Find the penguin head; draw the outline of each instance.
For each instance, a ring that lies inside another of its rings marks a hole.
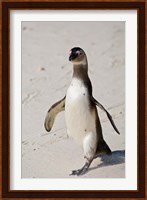
[[[84,51],[84,50],[79,47],[75,47],[71,49],[70,52],[69,57],[69,61],[70,61],[75,64],[79,64],[85,61],[86,55]]]

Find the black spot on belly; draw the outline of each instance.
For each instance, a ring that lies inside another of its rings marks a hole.
[[[85,132],[87,132],[87,129],[85,129]]]
[[[85,93],[82,94],[85,95]]]

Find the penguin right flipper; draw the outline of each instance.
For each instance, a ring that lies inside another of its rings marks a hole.
[[[110,114],[98,101],[93,97],[91,97],[92,102],[104,111],[106,112],[108,118],[111,123],[111,124],[116,132],[119,134],[120,134],[120,133],[117,128],[113,120],[111,115]]]
[[[48,111],[45,119],[44,126],[46,130],[47,131],[49,132],[52,128],[56,117],[58,113],[65,110],[65,101],[66,95],[65,97],[56,103],[52,105],[50,109]]]

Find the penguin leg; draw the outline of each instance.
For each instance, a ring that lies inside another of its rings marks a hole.
[[[97,135],[94,133],[90,132],[87,134],[86,135],[83,141],[83,147],[85,156],[84,156],[86,159],[86,161],[84,165],[81,169],[75,170],[74,169],[70,175],[77,175],[77,176],[85,174],[88,170],[90,165],[92,162],[94,158],[96,152],[97,142]]]
[[[96,153],[94,158],[98,158],[97,157],[105,154],[110,155],[112,154],[111,150],[108,145],[105,141],[104,139],[100,140],[99,140],[97,144],[97,146]]]

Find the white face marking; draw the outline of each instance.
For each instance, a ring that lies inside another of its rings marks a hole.
[[[75,52],[79,55],[81,55],[81,51],[79,50],[78,50]],[[71,55],[72,54],[72,50],[70,50],[69,55]]]
[[[79,50],[75,52],[79,55],[81,55],[81,51]]]

